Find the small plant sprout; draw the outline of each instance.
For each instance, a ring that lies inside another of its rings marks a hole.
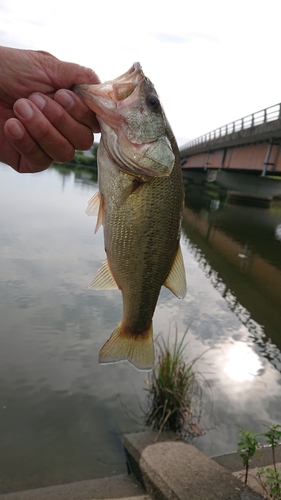
[[[266,437],[266,441],[272,449],[272,456],[273,468],[260,468],[257,473],[259,481],[264,488],[266,494],[266,485],[269,490],[269,498],[275,500],[281,500],[281,472],[277,470],[276,464],[275,449],[280,443],[281,437],[281,425],[274,425],[272,426],[267,426],[268,429],[267,432],[263,433],[262,436]],[[262,475],[265,475],[264,485],[261,478]]]
[[[256,478],[263,490],[266,500],[281,500],[281,471],[277,469],[275,450],[280,443],[281,437],[281,425],[274,425],[272,426],[267,426],[267,432],[259,434],[255,434],[248,430],[245,430],[239,426],[239,434],[242,438],[238,444],[238,451],[243,460],[243,464],[245,468],[245,483],[247,483],[250,459],[256,453],[257,445],[258,447],[257,437],[262,437],[266,438],[266,443],[268,443],[272,450],[272,461],[273,467],[264,467],[257,469]]]
[[[259,434],[254,434],[249,430],[245,430],[241,427],[237,426],[239,427],[239,435],[242,437],[238,444],[238,451],[243,461],[243,465],[245,468],[245,479],[244,481],[247,485],[249,467],[250,459],[255,455],[258,444],[257,437],[259,437]]]
[[[273,468],[263,468],[265,467],[257,469],[257,477],[259,482],[263,489],[266,499],[271,500],[269,499],[276,500],[281,500],[281,472]],[[265,476],[265,480],[263,477],[261,476]]]
[[[275,425],[271,426],[267,426],[269,430],[261,435],[265,436],[267,438],[266,441],[271,447],[272,449],[273,465],[275,472],[276,470],[276,466],[275,449],[280,442],[281,438],[281,425]]]

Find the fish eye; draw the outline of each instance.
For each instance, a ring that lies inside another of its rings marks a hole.
[[[155,111],[154,112],[158,110],[160,103],[160,102],[157,96],[153,94],[149,94],[146,99],[147,104],[151,111]]]

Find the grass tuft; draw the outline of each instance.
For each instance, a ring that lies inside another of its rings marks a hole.
[[[184,358],[184,352],[186,345],[185,341],[188,330],[188,328],[180,341],[178,339],[178,332],[176,328],[175,342],[173,346],[170,345],[170,338],[166,343],[164,339],[160,341],[156,341],[157,348],[156,361],[153,369],[147,382],[149,386],[146,390],[148,391],[148,398],[147,410],[145,413],[145,425],[159,431],[156,439],[163,430],[170,430],[175,432],[185,439],[190,439],[195,436],[204,434],[199,424],[201,418],[202,398],[202,391],[199,382],[197,372],[194,371],[194,365],[199,358],[198,357],[187,363]]]

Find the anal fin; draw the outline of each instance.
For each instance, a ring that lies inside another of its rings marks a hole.
[[[90,284],[90,288],[94,289],[95,290],[104,290],[117,289],[119,288],[113,276],[109,267],[108,260],[106,260],[102,265],[97,272],[97,273]]]
[[[186,278],[184,264],[181,249],[179,244],[178,250],[168,276],[163,284],[166,287],[171,290],[171,292],[179,298],[184,298],[187,292],[186,283]]]

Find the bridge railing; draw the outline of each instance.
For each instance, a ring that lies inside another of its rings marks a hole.
[[[276,120],[281,118],[281,103],[277,104],[244,117],[236,120],[212,131],[201,136],[191,141],[182,147],[188,148],[211,141],[212,140],[221,137],[246,129],[252,128],[259,125]]]

